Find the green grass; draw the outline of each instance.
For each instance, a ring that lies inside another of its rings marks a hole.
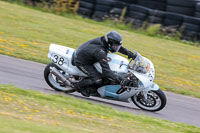
[[[129,31],[119,30],[121,25],[117,28],[106,26],[91,20],[81,18],[77,16],[73,17],[69,15],[64,17],[49,13],[47,13],[17,5],[0,1],[0,53],[15,57],[45,63],[51,62],[47,58],[48,48],[50,43],[55,43],[73,48],[77,48],[81,44],[89,40],[103,35],[109,31],[116,30],[122,34],[124,41],[123,45],[131,51],[135,50],[140,52],[143,55],[149,58],[154,63],[156,71],[156,77],[155,81],[162,89],[186,95],[188,95],[200,98],[200,76],[199,72],[200,60],[200,48],[198,47],[187,45],[176,41],[172,41],[164,39],[160,39],[157,37],[151,37]]]
[[[78,100],[69,96],[55,95],[49,95],[29,90],[24,90],[13,86],[5,85],[0,85],[0,133],[29,133],[33,132],[46,133],[85,133],[92,132],[111,133],[109,132],[116,133],[124,132],[139,133],[152,133],[156,132],[163,133],[169,132],[170,133],[200,133],[200,128],[194,126],[162,120],[156,118],[140,115],[136,115],[125,112],[119,111],[107,106],[101,105],[96,105],[86,101]]]

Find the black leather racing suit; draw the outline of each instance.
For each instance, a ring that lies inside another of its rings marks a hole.
[[[89,41],[83,44],[77,49],[74,60],[75,65],[83,72],[88,75],[88,78],[83,79],[82,81],[78,83],[81,88],[85,88],[91,86],[101,86],[102,82],[102,78],[106,78],[118,83],[120,82],[121,78],[117,75],[110,69],[107,58],[107,53],[109,52],[106,47],[104,37],[99,37]],[[135,58],[135,55],[131,52],[123,47],[121,47],[119,51],[119,52],[123,54],[128,55],[128,58]],[[102,74],[97,71],[93,64],[97,62],[99,62],[102,68]]]

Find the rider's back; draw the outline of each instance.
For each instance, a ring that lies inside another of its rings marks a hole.
[[[97,57],[99,53],[99,51],[103,50],[106,54],[107,53],[105,47],[103,43],[103,41],[102,37],[97,37],[99,38],[96,38],[92,40],[90,40],[83,44],[79,46],[79,47],[76,52],[75,61],[76,64],[83,65],[91,65],[97,62]]]

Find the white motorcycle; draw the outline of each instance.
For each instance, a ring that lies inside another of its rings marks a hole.
[[[120,101],[128,102],[132,102],[141,109],[149,111],[158,111],[164,108],[167,100],[165,95],[158,85],[154,83],[155,73],[154,66],[150,60],[138,54],[136,61],[129,60],[121,56],[116,54],[110,54],[109,52],[107,57],[109,61],[109,65],[112,71],[113,71],[125,78],[127,78],[130,80],[136,80],[138,84],[138,87],[134,87],[130,85],[124,86],[117,84],[110,84],[104,85],[97,89],[95,89],[94,93],[91,93],[91,96],[93,96]],[[75,49],[55,44],[51,44],[49,48],[48,58],[53,62],[47,65],[44,71],[44,76],[46,81],[49,86],[58,91],[62,91],[67,93],[71,93],[75,91],[72,85],[80,81],[84,78],[88,77],[74,65],[73,61],[74,57]],[[100,65],[97,61],[94,65],[99,72],[103,72]]]

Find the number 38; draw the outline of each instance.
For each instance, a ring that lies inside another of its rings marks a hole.
[[[54,59],[56,59],[52,61],[55,63],[58,63],[60,66],[64,64],[64,58],[60,57],[60,59],[58,55],[54,55]]]

